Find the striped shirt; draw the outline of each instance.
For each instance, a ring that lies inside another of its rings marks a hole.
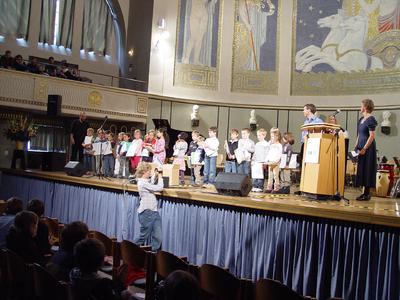
[[[157,192],[161,192],[163,189],[163,181],[162,177],[159,177],[158,183],[156,184],[151,183],[149,179],[145,178],[139,178],[137,182],[138,189],[140,198],[140,202],[138,210],[138,213],[140,213],[148,209],[148,210],[157,211],[157,201],[156,197],[154,193]]]

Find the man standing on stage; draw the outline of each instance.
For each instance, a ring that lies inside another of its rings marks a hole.
[[[81,112],[79,116],[79,119],[74,120],[71,125],[70,141],[71,145],[71,161],[75,161],[79,160],[82,164],[83,160],[83,148],[82,144],[85,138],[88,127],[89,129],[89,124],[86,120],[86,114],[85,112]],[[77,156],[79,152],[79,159]]]

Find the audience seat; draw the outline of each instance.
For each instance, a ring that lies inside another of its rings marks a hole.
[[[60,240],[60,234],[63,227],[63,224],[60,224],[56,218],[44,217],[41,220],[48,226],[49,232],[49,236],[50,244],[53,246],[59,246]]]
[[[33,289],[37,300],[67,300],[70,298],[69,289],[69,284],[62,282],[60,282],[44,269],[44,268],[37,264],[33,264],[31,267],[33,275]]]
[[[202,289],[206,294],[205,297],[221,300],[240,300],[241,298],[240,283],[239,279],[234,276],[224,269],[214,265],[209,264],[205,264],[200,267],[199,273],[200,281],[200,285]]]
[[[6,201],[2,200],[0,200],[0,215],[4,213],[5,213],[6,207]]]
[[[298,300],[313,299],[315,298],[301,296],[287,286],[283,284],[278,281],[270,279],[260,279],[255,286],[255,300],[263,300],[267,299],[272,300]]]
[[[111,266],[106,266],[101,269],[103,271],[107,273],[111,273],[114,279],[116,275],[119,267],[121,258],[120,255],[120,246],[116,238],[110,238],[104,234],[98,231],[90,231],[89,235],[92,239],[93,238],[102,242],[105,248],[106,256],[110,257],[113,259],[112,260],[108,262],[111,263]]]

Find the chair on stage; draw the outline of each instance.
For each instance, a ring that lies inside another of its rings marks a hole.
[[[151,252],[150,253],[151,247],[149,246],[139,246],[127,240],[123,240],[120,244],[120,252],[123,263],[121,267],[126,269],[125,275],[122,279],[126,284],[126,275],[129,275],[129,272],[144,273],[145,278],[141,277],[136,279],[132,282],[128,283],[132,286],[139,288],[134,290],[139,292],[139,289],[145,289],[146,300],[153,299],[149,297],[154,293],[149,289],[149,285],[146,283],[151,281],[150,277],[152,272],[145,271],[152,269],[153,260],[153,256]]]
[[[43,217],[41,220],[46,224],[49,230],[49,236],[50,244],[53,246],[59,246],[60,244],[60,235],[61,231],[64,226],[63,224],[60,224],[57,218]]]
[[[101,271],[111,275],[115,278],[117,274],[118,269],[120,265],[121,256],[120,255],[120,244],[118,243],[116,238],[110,238],[104,234],[98,231],[90,231],[89,235],[91,239],[92,238],[102,242],[105,248],[105,253],[107,257],[106,259],[107,261],[101,269]]]
[[[205,293],[205,297],[208,298],[222,300],[241,300],[240,280],[226,270],[220,267],[213,265],[209,264],[205,264],[201,266],[199,271],[200,285],[202,289]]]
[[[45,269],[36,263],[30,266],[32,270],[33,276],[33,288],[36,299],[41,300],[67,300],[70,298],[69,293],[70,289],[68,284],[64,282],[60,282],[49,273]]]
[[[20,256],[8,249],[3,249],[3,256],[5,264],[5,277],[8,295],[8,299],[28,299],[32,292],[32,281],[31,274],[28,267]]]

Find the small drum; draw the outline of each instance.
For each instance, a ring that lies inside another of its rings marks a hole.
[[[376,180],[376,196],[381,197],[386,197],[388,194],[390,190],[389,188],[390,184],[390,174],[388,170],[379,170],[377,171]]]

